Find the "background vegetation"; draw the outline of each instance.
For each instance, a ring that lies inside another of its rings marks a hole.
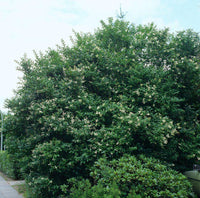
[[[159,29],[153,24],[136,26],[122,19],[114,20],[110,17],[107,22],[101,21],[101,26],[94,34],[86,33],[75,33],[72,47],[66,46],[65,42],[55,50],[49,49],[44,53],[35,54],[35,60],[24,57],[18,62],[20,71],[24,74],[14,98],[7,100],[7,106],[10,110],[10,114],[6,118],[4,130],[6,134],[6,145],[12,164],[16,178],[25,178],[33,197],[80,197],[80,192],[82,197],[88,197],[103,191],[106,197],[160,197],[188,197],[192,196],[191,186],[183,175],[179,173],[192,167],[200,158],[200,102],[200,38],[198,33],[188,30],[173,34],[167,29]]]

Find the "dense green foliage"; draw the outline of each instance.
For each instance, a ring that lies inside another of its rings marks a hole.
[[[80,182],[74,184],[74,186],[70,189],[71,191],[70,196],[68,197],[73,198],[94,198],[92,197],[99,198],[120,198],[120,192],[116,184],[114,184],[109,188],[104,188],[104,186],[100,184],[92,186],[89,181],[89,180],[82,181],[78,181]]]
[[[110,18],[107,23],[101,22],[102,26],[93,34],[83,34],[75,33],[72,47],[68,47],[64,42],[56,50],[48,49],[45,54],[35,54],[35,59],[22,58],[19,62],[19,69],[24,74],[19,87],[15,93],[15,97],[7,101],[7,106],[12,113],[6,119],[5,124],[6,142],[7,150],[13,160],[16,177],[25,177],[35,197],[58,197],[61,187],[68,184],[69,178],[80,177],[91,180],[90,172],[94,164],[99,158],[105,157],[109,160],[121,158],[124,154],[135,155],[144,154],[149,157],[153,157],[172,165],[176,170],[181,171],[191,167],[200,157],[200,102],[200,38],[198,34],[190,30],[180,32],[172,35],[167,29],[159,30],[153,24],[136,26],[121,19],[114,20]]]
[[[131,156],[125,156],[117,160],[115,159],[110,162],[102,158],[98,160],[95,164],[94,170],[91,174],[95,181],[96,182],[104,184],[106,186],[110,186],[113,182],[117,183],[121,192],[121,197],[125,197],[133,190],[142,197],[146,198],[147,197],[191,197],[191,186],[189,181],[185,182],[185,176],[182,175],[171,169],[169,169],[164,165],[162,165],[159,161],[152,158],[147,158],[141,154],[138,158]]]
[[[4,173],[8,176],[12,178],[15,178],[15,175],[13,171],[15,170],[13,165],[12,160],[10,156],[7,152],[8,151],[0,151],[0,171]]]
[[[100,183],[92,186],[89,180],[81,180],[83,181],[76,182],[70,190],[71,192],[69,196],[71,198],[110,198],[120,198],[122,195],[121,190],[120,192],[118,185],[117,187],[116,183],[111,184],[105,187],[105,185]],[[131,190],[129,194],[125,197],[130,198],[141,198],[141,196],[136,194],[135,191]]]

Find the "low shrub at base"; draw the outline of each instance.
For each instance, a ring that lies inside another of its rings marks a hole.
[[[69,196],[69,198],[119,198],[121,197],[121,193],[117,184],[115,183],[111,184],[111,185],[106,187],[102,184],[100,183],[96,185],[92,186],[89,180],[82,180],[73,185],[72,189],[71,187],[71,192]],[[141,198],[141,196],[140,195],[136,195],[134,191],[132,191],[128,194],[127,198]]]
[[[72,192],[69,197],[72,198],[93,198],[91,197],[100,198],[109,198],[113,197],[120,198],[120,192],[117,185],[116,184],[111,186],[111,188],[107,189],[103,187],[104,186],[100,184],[93,186],[92,187],[89,181],[90,180],[83,180],[74,185],[71,189]]]
[[[181,174],[174,170],[167,168],[167,166],[163,165],[157,160],[153,158],[148,158],[143,155],[141,155],[137,158],[134,156],[127,155],[117,160],[108,161],[104,158],[99,159],[95,164],[95,167],[91,173],[91,175],[94,179],[95,183],[101,183],[106,187],[110,186],[114,182],[117,184],[121,192],[121,197],[127,197],[131,190],[133,190],[142,197],[193,197],[193,194],[191,185],[184,175]]]

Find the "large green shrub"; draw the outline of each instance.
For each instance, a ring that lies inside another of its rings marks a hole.
[[[21,83],[15,93],[15,97],[7,100],[7,106],[12,113],[5,120],[4,132],[6,139],[7,150],[14,163],[14,169],[17,177],[25,177],[35,193],[41,193],[39,197],[57,196],[60,191],[60,187],[66,183],[69,178],[78,176],[88,179],[91,166],[101,157],[106,156],[109,160],[121,158],[125,153],[133,155],[144,154],[148,156],[156,157],[169,163],[176,169],[181,171],[191,167],[200,158],[199,116],[200,86],[199,35],[191,31],[185,31],[175,34],[171,34],[168,29],[158,30],[154,24],[136,26],[123,20],[109,18],[108,23],[101,21],[102,27],[96,30],[94,34],[83,34],[75,33],[75,38],[72,47],[68,47],[64,42],[55,50],[49,49],[44,53],[35,54],[34,60],[23,57],[19,62],[19,70],[23,72]],[[189,48],[184,47],[188,41],[190,43]],[[43,182],[40,190],[38,183]],[[41,177],[46,179],[41,182]],[[51,181],[51,185],[47,185]]]
[[[108,161],[104,158],[99,159],[95,164],[95,167],[91,173],[95,183],[100,183],[104,185],[109,187],[114,182],[116,183],[121,191],[121,197],[126,197],[131,190],[133,190],[138,194],[145,198],[148,197],[192,197],[192,190],[191,185],[185,176],[163,165],[157,160],[153,158],[148,158],[141,154],[137,159],[135,156],[131,156],[127,155],[117,160]]]

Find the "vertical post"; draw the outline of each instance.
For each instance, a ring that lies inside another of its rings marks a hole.
[[[1,152],[3,149],[3,115],[1,110],[0,109],[2,122],[1,127]]]

